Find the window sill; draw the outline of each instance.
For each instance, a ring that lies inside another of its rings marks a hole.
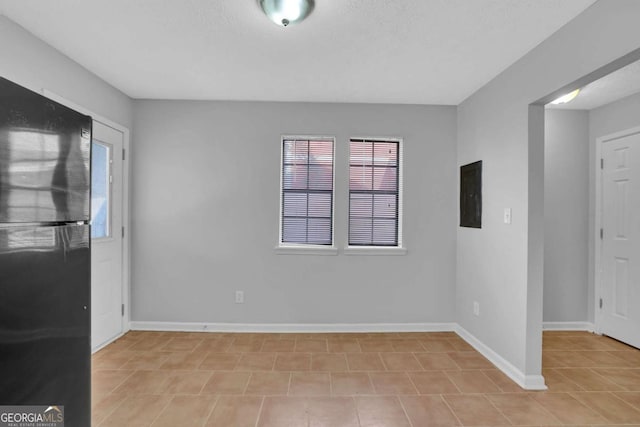
[[[322,246],[276,246],[274,249],[275,253],[279,255],[312,255],[333,256],[338,254],[338,248],[331,246],[324,247]]]
[[[361,255],[384,256],[403,256],[407,254],[407,249],[403,247],[390,247],[379,246],[375,247],[348,247],[344,248],[343,253],[346,255]]]

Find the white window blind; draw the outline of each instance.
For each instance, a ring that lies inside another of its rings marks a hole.
[[[281,227],[281,244],[333,245],[333,237],[334,143],[333,138],[282,138]]]
[[[400,140],[356,139],[350,139],[350,147],[349,210],[349,246],[400,246],[400,224],[401,170]]]

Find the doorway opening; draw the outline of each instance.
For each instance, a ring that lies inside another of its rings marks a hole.
[[[640,261],[640,176],[640,65],[638,51],[633,53],[543,99],[538,105],[546,104],[544,115],[545,136],[544,141],[544,275],[543,330],[587,330],[606,335],[640,348]],[[579,95],[571,102],[551,106],[548,101],[579,88]]]

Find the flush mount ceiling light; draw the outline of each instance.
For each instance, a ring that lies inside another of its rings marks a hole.
[[[300,22],[306,18],[312,11],[314,7],[314,0],[259,0],[260,6],[269,19],[278,25],[286,27],[286,26]]]
[[[573,91],[560,97],[550,103],[555,105],[567,103],[571,101],[576,98],[580,91],[580,89],[577,89]]]

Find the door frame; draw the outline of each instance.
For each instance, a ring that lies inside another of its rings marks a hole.
[[[595,256],[593,269],[595,290],[594,295],[594,320],[595,325],[594,332],[598,334],[602,334],[602,323],[603,319],[602,312],[599,306],[599,301],[603,294],[604,288],[604,281],[602,276],[603,268],[602,263],[603,241],[600,237],[600,229],[604,227],[602,223],[603,213],[602,199],[603,175],[603,169],[601,168],[602,150],[604,143],[633,135],[640,134],[640,126],[635,127],[613,133],[596,138],[595,157],[595,168],[596,172],[595,183],[595,217],[593,234],[594,254]]]
[[[130,203],[130,191],[129,191],[131,155],[130,144],[130,130],[124,126],[110,120],[47,89],[42,90],[43,95],[57,102],[75,110],[83,114],[91,116],[93,120],[100,122],[123,133],[123,147],[125,151],[125,158],[123,159],[122,208],[122,222],[125,232],[122,241],[122,302],[125,306],[124,315],[122,321],[122,333],[114,338],[114,340],[120,337],[130,330],[131,299],[130,272],[130,213],[129,209]],[[93,350],[94,353],[110,343],[108,342],[100,347]]]

